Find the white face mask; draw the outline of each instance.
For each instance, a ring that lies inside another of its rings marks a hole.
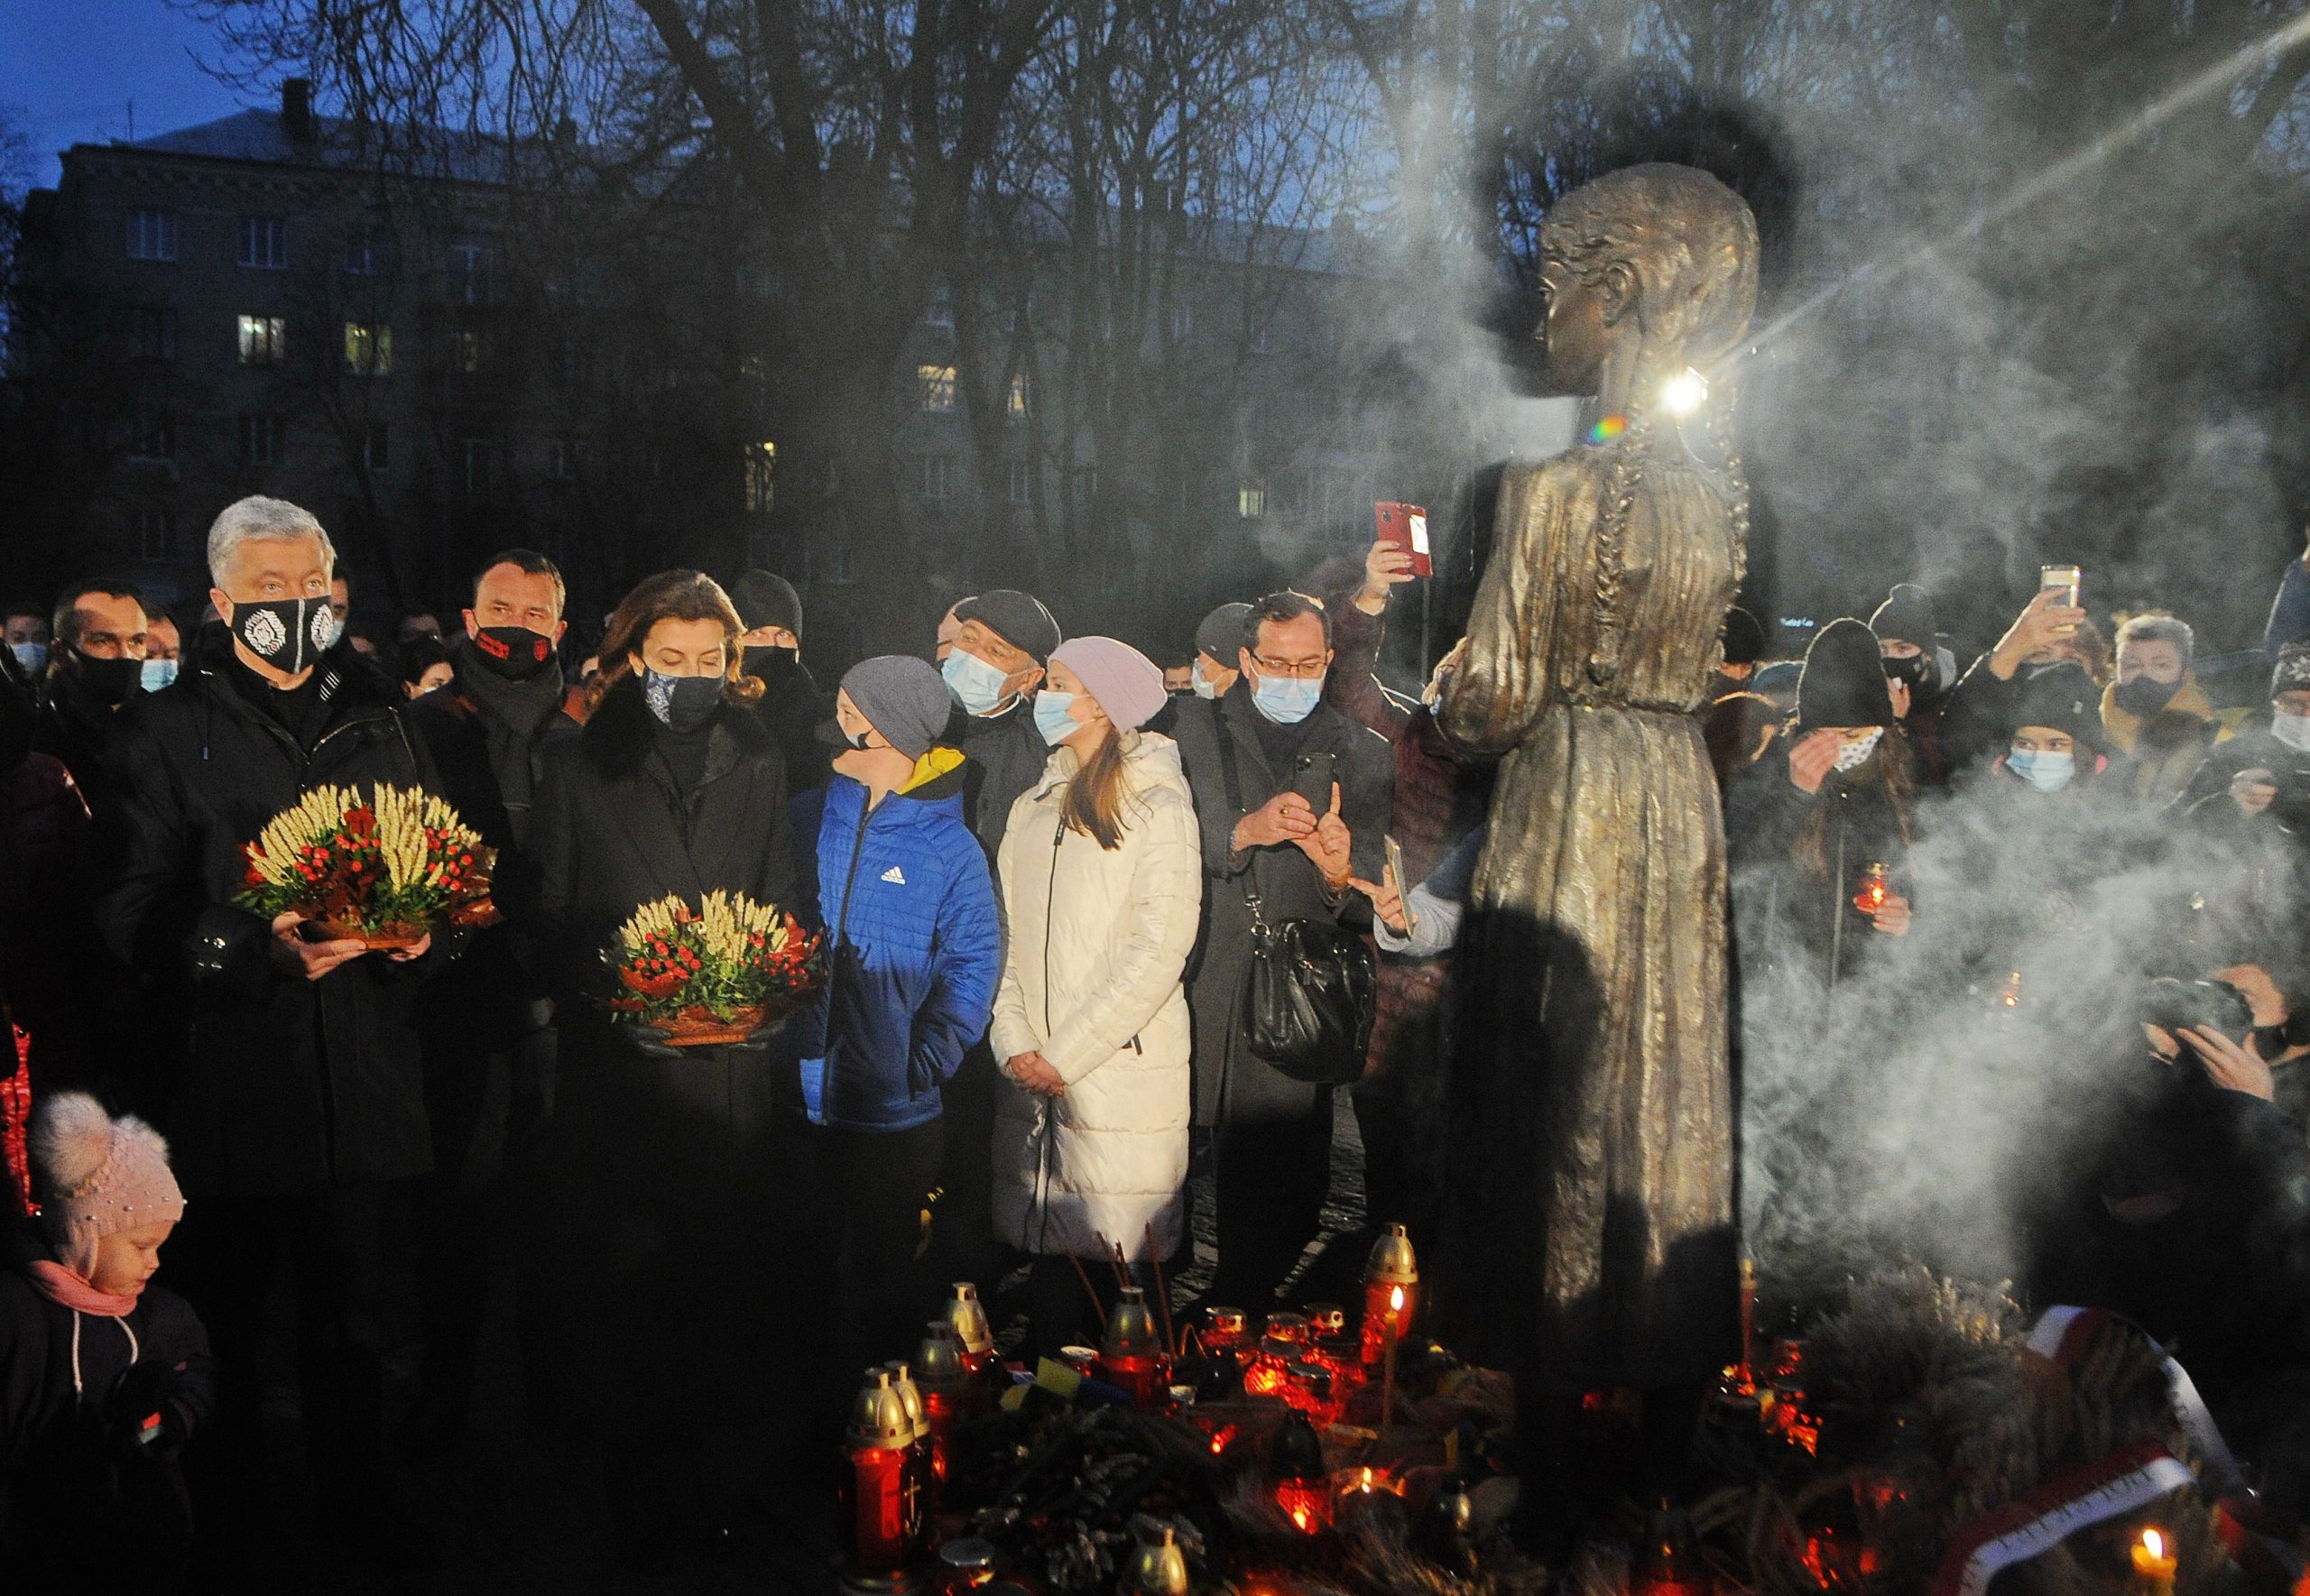
[[[2284,744],[2298,752],[2310,752],[2310,715],[2301,715],[2280,710],[2272,713],[2271,733]]]
[[[1199,653],[1192,664],[1191,678],[1194,693],[1199,697],[1207,700],[1215,699],[1218,696],[1215,686],[1206,673],[1203,657]]]
[[[1867,761],[1883,736],[1883,728],[1870,730],[1863,738],[1844,743],[1841,747],[1834,762],[1834,769],[1840,773],[1851,771]]]

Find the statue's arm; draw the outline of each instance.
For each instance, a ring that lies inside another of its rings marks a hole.
[[[1501,753],[1518,746],[1549,699],[1552,641],[1564,597],[1557,573],[1570,504],[1578,495],[1566,493],[1575,468],[1561,456],[1534,467],[1511,467],[1503,476],[1490,558],[1471,610],[1464,653],[1442,681],[1435,712],[1440,727],[1456,743],[1478,752]]]

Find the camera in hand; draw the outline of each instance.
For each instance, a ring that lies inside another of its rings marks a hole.
[[[2233,1041],[2241,1041],[2254,1029],[2250,1005],[2235,987],[2218,982],[2162,978],[2151,981],[2144,990],[2138,1012],[2142,1024],[2163,1029],[2178,1038],[2183,1031],[2194,1029],[2215,1032]]]

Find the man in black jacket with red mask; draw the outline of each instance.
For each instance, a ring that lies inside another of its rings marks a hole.
[[[436,1165],[423,1200],[425,1341],[421,1403],[411,1438],[421,1450],[461,1435],[469,1418],[484,1301],[510,1183],[521,1187],[550,1102],[555,1051],[552,1004],[527,930],[511,922],[478,931],[431,988],[419,1021]],[[408,719],[440,773],[441,793],[496,852],[495,899],[510,914],[530,899],[530,815],[547,747],[580,729],[564,711],[565,684],[557,647],[566,632],[566,582],[548,556],[515,548],[491,558],[476,574],[471,604],[447,646],[455,677],[448,687],[416,699]],[[537,1346],[531,1291],[518,1295],[525,1349]]]
[[[209,530],[208,560],[219,623],[203,628],[175,686],[135,699],[119,732],[120,798],[111,822],[97,921],[113,950],[151,975],[161,999],[190,1007],[191,1047],[170,1077],[153,1084],[151,1118],[167,1133],[190,1206],[171,1262],[213,1333],[221,1403],[209,1449],[216,1498],[205,1519],[245,1531],[263,1491],[257,1355],[263,1306],[276,1265],[287,1264],[298,1315],[303,1433],[328,1528],[380,1560],[406,1562],[416,1544],[396,1515],[383,1442],[386,1222],[397,1188],[433,1163],[411,1010],[429,946],[375,954],[357,941],[316,939],[293,913],[266,920],[234,901],[246,881],[243,845],[304,793],[326,784],[436,786],[431,765],[403,720],[397,690],[340,641],[328,600],[336,551],[312,515],[284,501],[252,496],[226,508]]]

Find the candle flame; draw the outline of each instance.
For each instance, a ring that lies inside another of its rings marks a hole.
[[[1391,1288],[1390,1305],[1391,1313],[1400,1313],[1405,1304],[1405,1294],[1402,1287],[1399,1285]]]
[[[2154,1529],[2144,1530],[2141,1544],[2152,1560],[2162,1558],[2164,1554],[2164,1541],[2159,1532]]]

